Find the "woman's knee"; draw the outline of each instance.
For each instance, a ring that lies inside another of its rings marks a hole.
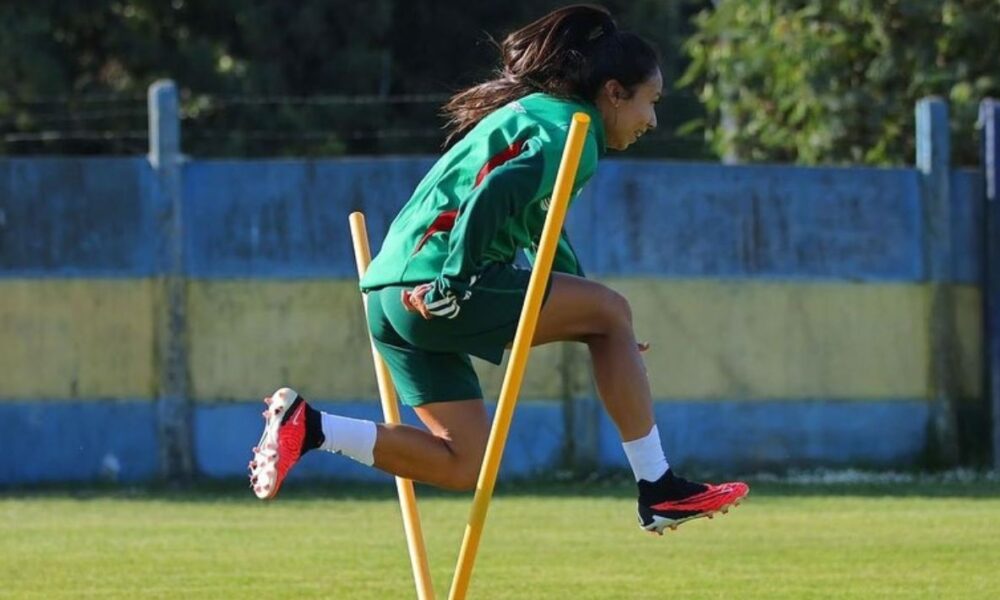
[[[632,309],[624,296],[606,285],[593,281],[557,273],[553,277],[552,293],[543,308],[536,333],[535,344],[542,344],[554,341],[568,341],[589,342],[590,338],[602,338],[610,335],[630,332],[632,325]]]
[[[606,328],[606,333],[623,328],[631,329],[633,321],[633,316],[630,304],[626,297],[612,288],[604,287],[601,296],[599,304],[599,313],[602,323]]]
[[[482,461],[482,456],[477,457],[456,457],[455,463],[444,478],[443,487],[453,491],[469,491],[475,489],[478,482]]]

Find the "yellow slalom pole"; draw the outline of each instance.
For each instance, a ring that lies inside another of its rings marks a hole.
[[[433,600],[434,594],[415,495],[412,481],[397,476],[395,479],[418,600]],[[385,422],[391,424],[400,423],[400,418],[395,392],[387,366],[377,351],[374,342],[370,339],[378,386]],[[359,278],[363,277],[371,261],[370,249],[364,216],[361,212],[353,212],[349,217],[350,226]],[[367,316],[367,295],[362,294],[365,311]]]
[[[449,600],[465,600],[474,563],[509,429],[526,366],[545,290],[547,284],[580,160],[590,119],[585,113],[576,113],[573,118],[558,172],[550,205],[511,351],[487,447],[449,596]]]

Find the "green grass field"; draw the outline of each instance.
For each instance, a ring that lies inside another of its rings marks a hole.
[[[632,490],[626,482],[535,486],[523,484],[501,486],[491,508],[470,591],[470,598],[1000,598],[1000,487],[999,483],[806,486],[768,483],[754,485],[749,500],[728,515],[689,523],[661,538],[640,532],[634,523]],[[0,598],[406,598],[415,596],[393,486],[297,486],[292,482],[277,501],[265,505],[237,487],[190,490],[114,490],[5,492],[0,496]],[[437,596],[445,598],[472,495],[443,493],[417,488]]]

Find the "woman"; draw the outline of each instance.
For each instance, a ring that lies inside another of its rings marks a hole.
[[[501,45],[503,66],[497,78],[456,94],[445,107],[454,144],[424,178],[392,224],[381,249],[360,285],[368,295],[368,322],[376,346],[387,363],[402,402],[412,407],[428,431],[403,425],[385,425],[318,412],[287,387],[268,398],[267,425],[249,468],[256,495],[273,498],[288,472],[303,453],[320,447],[396,475],[454,490],[474,488],[489,434],[489,422],[470,354],[498,364],[515,333],[530,273],[513,265],[517,250],[526,250],[530,260],[540,236],[572,113],[587,112],[592,119],[573,192],[590,180],[605,149],[624,150],[657,124],[655,108],[664,87],[654,50],[638,36],[618,30],[605,8],[580,5],[559,9],[508,35]],[[713,485],[690,482],[673,474],[664,455],[653,413],[649,384],[640,354],[647,347],[635,341],[628,301],[608,287],[586,279],[566,235],[562,236],[533,343],[572,341],[588,344],[600,398],[618,430],[639,487],[639,525],[652,532],[729,508],[749,492],[744,483]]]

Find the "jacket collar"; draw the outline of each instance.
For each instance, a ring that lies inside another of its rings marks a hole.
[[[565,105],[570,117],[574,112],[582,112],[587,113],[591,120],[589,130],[594,135],[597,145],[599,157],[603,157],[607,153],[606,138],[606,133],[602,116],[599,110],[594,103],[577,98],[563,98],[540,92],[528,95],[528,98],[536,98],[543,99]]]

